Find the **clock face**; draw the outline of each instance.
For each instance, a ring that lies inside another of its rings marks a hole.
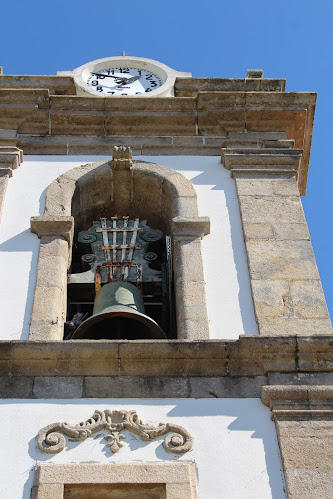
[[[153,73],[145,70],[131,67],[112,67],[113,68],[93,71],[92,70],[86,80],[86,84],[98,95],[113,96],[122,96],[145,95],[157,89],[162,85],[162,79]]]

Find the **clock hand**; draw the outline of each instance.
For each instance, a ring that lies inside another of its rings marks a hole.
[[[123,81],[127,81],[127,78],[123,77],[116,76],[112,75],[104,74],[92,72],[91,74],[96,75],[94,76],[110,77],[111,77],[118,80]]]
[[[135,76],[130,78],[126,81],[126,84],[131,83],[139,79],[140,79],[141,75],[137,75],[139,76]]]

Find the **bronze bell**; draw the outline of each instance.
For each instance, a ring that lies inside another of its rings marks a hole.
[[[96,295],[94,303],[93,315],[86,320],[77,328],[71,339],[92,339],[96,340],[103,339],[117,340],[166,339],[164,332],[156,322],[144,313],[145,312],[143,300],[141,293],[137,287],[127,282],[117,282],[106,283]]]

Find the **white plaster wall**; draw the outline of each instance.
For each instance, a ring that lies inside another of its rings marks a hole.
[[[198,473],[198,490],[200,499],[285,499],[284,485],[279,452],[274,426],[270,419],[270,410],[262,405],[259,399],[164,399],[146,400],[132,399],[126,400],[92,399],[86,402],[75,400],[59,400],[55,401],[39,400],[13,400],[1,401],[1,438],[0,497],[8,499],[29,499],[33,478],[33,466],[38,463],[72,463],[87,462],[116,463],[184,460],[195,461]],[[84,442],[69,442],[66,449],[55,455],[43,453],[37,449],[35,437],[40,429],[57,421],[75,424],[91,417],[95,409],[136,410],[143,422],[157,425],[161,422],[171,422],[185,427],[194,437],[193,449],[184,455],[175,455],[166,452],[162,446],[163,438],[143,443],[138,436],[125,431],[124,447],[116,454],[111,453],[103,436],[108,433],[98,432]]]
[[[155,162],[178,171],[192,182],[198,195],[199,215],[211,217],[211,234],[205,237],[202,242],[206,285],[208,314],[210,322],[210,334],[212,339],[236,339],[241,334],[257,334],[250,287],[246,256],[234,183],[228,171],[224,170],[217,157],[199,157],[169,156],[153,157],[149,156],[133,158],[140,160]],[[28,156],[9,181],[0,228],[0,249],[1,253],[0,266],[0,298],[2,306],[0,317],[0,339],[27,339],[33,299],[39,243],[38,237],[30,232],[30,217],[43,214],[46,190],[53,180],[68,170],[84,163],[111,159],[103,156]]]

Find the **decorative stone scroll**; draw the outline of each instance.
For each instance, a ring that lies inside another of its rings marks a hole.
[[[179,454],[187,452],[192,449],[193,438],[187,430],[180,426],[167,423],[161,423],[156,427],[149,424],[143,424],[135,410],[129,411],[105,410],[103,411],[95,410],[93,416],[86,421],[72,426],[68,423],[54,423],[45,427],[39,431],[37,438],[37,445],[40,450],[47,453],[57,453],[62,451],[66,446],[66,436],[76,440],[85,440],[94,433],[103,430],[108,430],[111,434],[103,437],[111,442],[107,445],[110,449],[112,453],[116,453],[124,445],[119,441],[126,437],[120,433],[125,429],[137,435],[145,442],[169,433],[163,443],[165,450],[169,452]]]

